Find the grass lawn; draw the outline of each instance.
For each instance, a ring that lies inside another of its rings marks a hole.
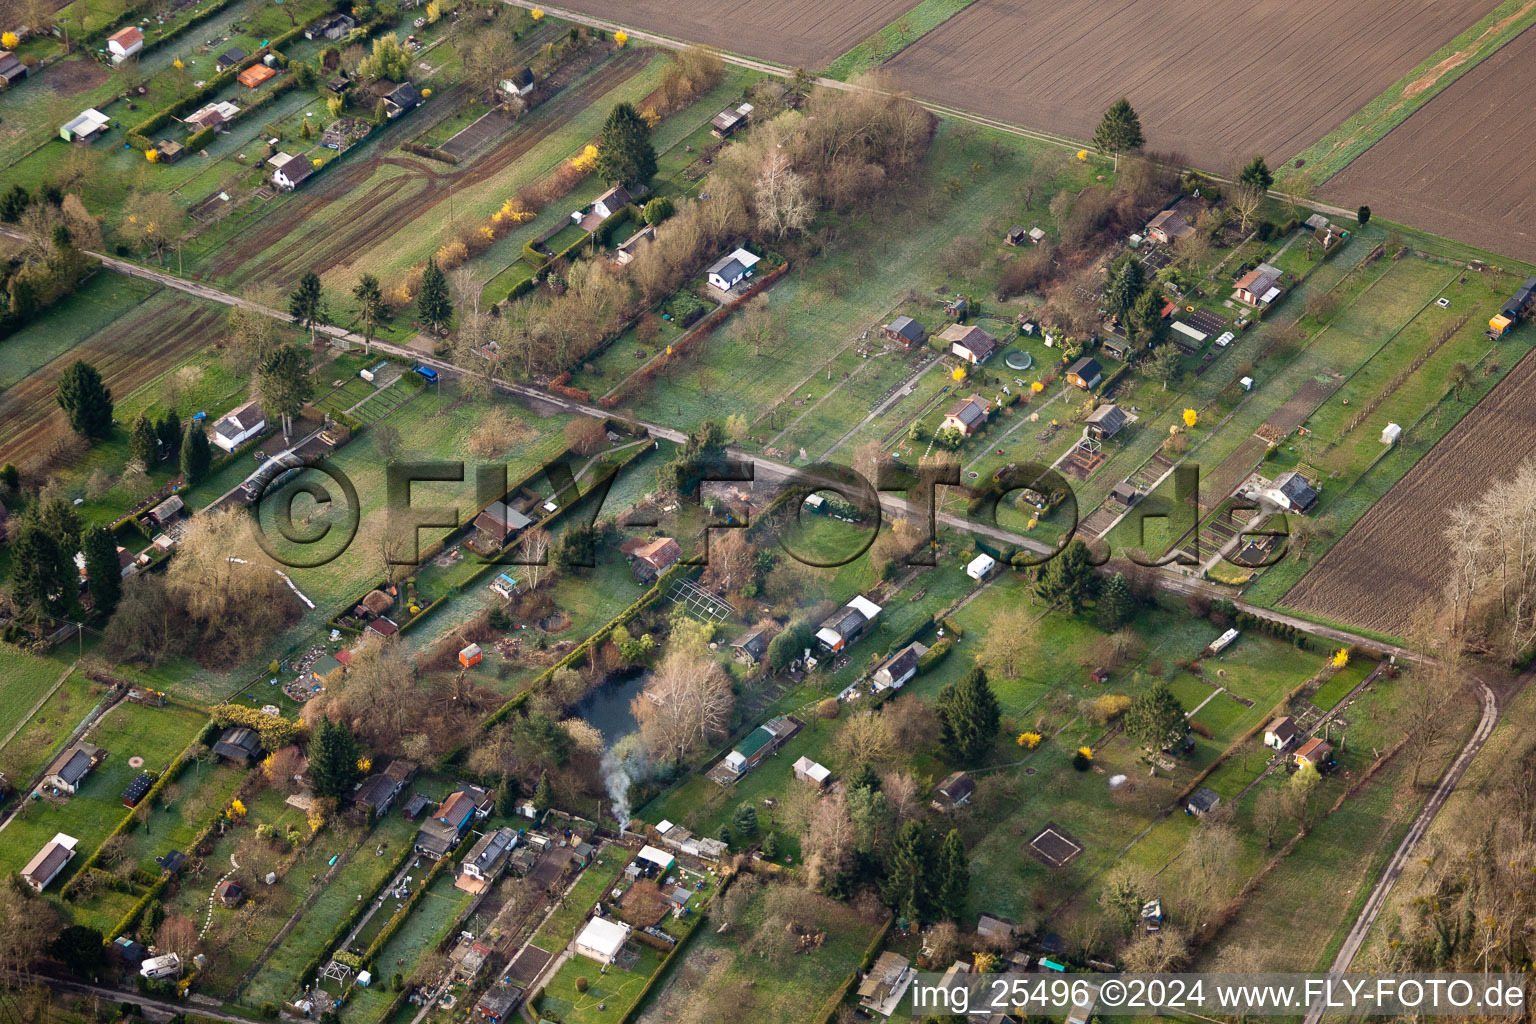
[[[474,897],[454,887],[454,871],[445,868],[433,881],[424,896],[395,934],[379,953],[377,963],[380,977],[407,969],[422,953],[437,948],[448,936],[457,918]],[[387,984],[377,984],[368,988],[353,987],[345,1012],[348,1020],[369,1024],[382,1020],[395,995]]]
[[[808,1019],[860,963],[866,951],[879,932],[881,922],[863,916],[850,907],[804,890],[795,884],[779,885],[767,883],[756,886],[738,921],[723,929],[716,913],[700,925],[679,963],[646,1004],[646,1019],[674,1019],[706,1000],[710,1011],[705,1018],[764,1024]],[[786,930],[787,920],[824,935],[820,946],[802,954],[791,952],[793,939]],[[748,884],[756,879],[741,877],[735,884]],[[596,983],[596,973],[586,975]]]
[[[22,727],[35,706],[71,671],[71,662],[59,659],[40,657],[10,648],[4,652],[5,707],[0,710],[0,748],[4,740]]]
[[[23,785],[45,766],[60,749],[64,736],[78,725],[106,693],[106,687],[89,679],[83,672],[72,672],[36,713],[22,723],[20,717],[29,713],[36,703],[36,698],[18,700],[14,707],[14,715],[10,728],[17,728],[15,735],[0,750],[0,770],[16,784]],[[23,677],[35,687],[42,680],[45,689],[57,681],[57,673],[48,671],[56,666],[45,659],[34,659],[9,649],[6,660],[26,658],[35,663]]]
[[[662,963],[662,954],[651,946],[638,945],[639,955],[636,963],[628,970],[611,967],[600,973],[601,964],[578,955],[567,961],[546,984],[538,1005],[540,1014],[558,1014],[553,1018],[571,1024],[589,1021],[610,1021],[617,1015],[627,1014],[643,994],[646,984]],[[584,993],[577,988],[577,979],[585,979],[589,986]]]

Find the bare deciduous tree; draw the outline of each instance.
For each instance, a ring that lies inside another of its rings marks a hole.
[[[632,701],[632,711],[641,728],[642,740],[655,757],[681,762],[706,743],[723,735],[728,727],[735,699],[730,684],[718,664],[710,659],[688,651],[674,650],[661,662],[650,685]]]

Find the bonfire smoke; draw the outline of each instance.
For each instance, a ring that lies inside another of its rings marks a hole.
[[[630,821],[632,809],[629,802],[629,793],[632,785],[643,781],[652,773],[652,768],[639,742],[638,734],[632,734],[621,739],[606,749],[601,762],[601,769],[615,817],[622,827]]]

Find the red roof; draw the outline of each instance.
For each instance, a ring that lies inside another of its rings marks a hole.
[[[144,37],[142,31],[134,26],[129,26],[107,37],[109,43],[115,42],[125,49],[143,41]]]

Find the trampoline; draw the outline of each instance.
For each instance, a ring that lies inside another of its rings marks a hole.
[[[1011,370],[1022,371],[1030,369],[1033,364],[1032,356],[1027,350],[1016,349],[1009,352],[1005,358],[1005,363]]]

